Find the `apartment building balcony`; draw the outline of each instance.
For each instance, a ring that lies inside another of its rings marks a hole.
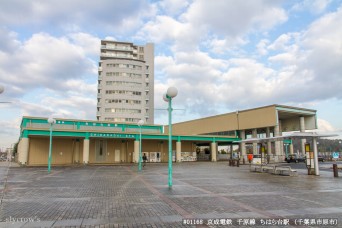
[[[106,50],[104,49],[111,50],[116,50],[121,51],[134,52],[134,51],[133,47],[126,46],[122,46],[106,45],[101,45],[101,49]]]
[[[98,67],[98,71],[101,72],[102,72],[102,67]]]
[[[100,57],[101,55],[101,57],[105,57],[120,58],[129,58],[133,59],[134,57],[134,56],[130,54],[118,53],[110,53],[106,52],[108,53],[101,53]]]

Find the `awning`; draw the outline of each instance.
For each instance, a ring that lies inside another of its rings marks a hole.
[[[282,141],[286,139],[303,138],[315,138],[332,137],[336,137],[339,135],[335,134],[321,134],[314,132],[295,132],[288,135],[272,137],[264,138],[251,138],[239,141],[234,141],[237,143],[260,143],[269,142]]]

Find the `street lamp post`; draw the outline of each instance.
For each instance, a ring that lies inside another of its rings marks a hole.
[[[56,120],[54,118],[50,117],[49,116],[48,122],[50,125],[50,137],[49,148],[48,163],[48,173],[50,173],[51,169],[51,160],[52,144],[52,132],[53,126],[56,122]]]
[[[169,129],[168,127],[169,135],[169,144],[168,146],[169,150],[168,169],[168,184],[169,188],[172,188],[172,145],[172,99],[177,96],[178,92],[177,88],[173,87],[169,87],[163,97],[164,101],[168,102],[168,121]]]
[[[139,159],[138,170],[141,171],[142,169],[142,148],[141,150],[142,146],[142,126],[144,123],[144,119],[143,121],[142,119],[138,121],[138,125],[140,128],[139,149]]]

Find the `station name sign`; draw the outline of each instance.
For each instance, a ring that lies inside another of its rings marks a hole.
[[[92,133],[91,132],[90,137],[108,138],[135,138],[135,135],[129,134],[121,134],[105,133]]]

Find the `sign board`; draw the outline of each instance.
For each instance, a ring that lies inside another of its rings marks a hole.
[[[253,155],[252,165],[253,164],[261,164],[261,155]]]
[[[136,135],[128,134],[124,134],[108,133],[90,133],[90,137],[94,137],[109,138],[133,138],[134,140],[135,136]]]
[[[334,152],[333,154],[333,158],[336,159],[340,158],[339,157],[339,153],[338,152]]]
[[[312,152],[306,152],[306,165],[310,167],[310,168],[314,168],[314,153]]]

